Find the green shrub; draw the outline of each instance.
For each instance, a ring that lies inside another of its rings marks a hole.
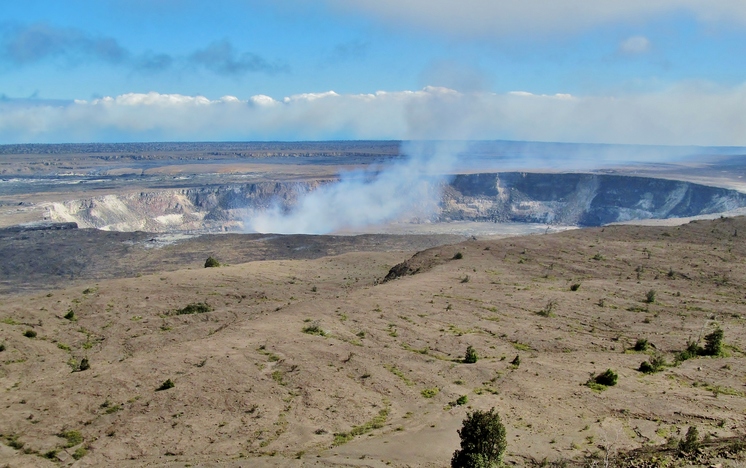
[[[209,256],[206,260],[204,266],[205,268],[209,268],[220,267],[221,265],[218,260],[217,260],[211,256]]]
[[[617,384],[618,374],[611,369],[607,369],[607,370],[593,378],[593,381],[597,384],[605,386],[613,386]]]
[[[649,343],[647,339],[642,338],[637,340],[635,344],[633,349],[636,351],[641,351],[639,352],[645,351],[649,348]]]
[[[679,447],[678,447],[681,452],[690,453],[696,451],[700,446],[698,431],[695,426],[690,426],[684,439],[679,442]]]
[[[23,336],[27,337],[28,338],[34,338],[37,336],[37,332],[33,330],[27,329],[29,330],[24,331]]]
[[[207,304],[208,303],[200,302],[198,303],[193,303],[189,304],[183,308],[176,311],[176,315],[183,315],[201,313],[206,313],[212,311],[212,307]]]
[[[64,431],[56,435],[66,440],[66,444],[65,447],[68,448],[81,444],[83,440],[82,434],[79,431],[73,430],[69,431]]]
[[[653,373],[661,371],[666,364],[664,358],[659,355],[651,357],[649,361],[644,361],[640,364],[639,371],[645,373]]]
[[[315,321],[310,324],[302,329],[304,333],[313,335],[326,336],[326,332],[320,327],[319,321]]]
[[[457,252],[452,258],[453,259],[458,260],[463,258],[463,254],[461,252]]]
[[[85,456],[88,452],[88,450],[84,447],[78,447],[80,448],[76,449],[72,456],[75,460],[78,460]]]
[[[0,352],[2,352],[6,350],[6,345],[4,343],[0,343]]]
[[[581,285],[580,283],[575,283],[571,285],[570,288],[571,291],[575,291],[579,290],[579,289]]]
[[[436,387],[432,388],[423,389],[421,392],[422,396],[426,398],[432,398],[436,396],[439,392],[439,389]]]
[[[468,397],[467,395],[463,395],[459,397],[455,402],[457,406],[464,405],[468,402]]]
[[[469,345],[467,348],[464,359],[463,360],[464,363],[476,363],[478,359],[478,355],[473,347]]]
[[[506,435],[506,430],[494,408],[489,411],[476,411],[469,413],[463,422],[462,428],[458,432],[460,439],[460,449],[454,452],[451,462],[451,468],[496,468],[501,465],[503,454],[507,446]]]
[[[175,387],[175,386],[174,382],[170,379],[168,379],[162,383],[161,386],[156,389],[156,391],[162,391],[170,389]]]
[[[656,291],[651,289],[646,294],[646,298],[645,302],[648,303],[654,303],[656,299]]]
[[[723,344],[722,342],[724,334],[722,329],[718,328],[711,333],[705,336],[705,345],[702,354],[710,356],[720,356],[722,353],[722,348]]]
[[[90,365],[88,359],[86,358],[82,358],[80,363],[78,367],[78,371],[84,371],[90,369]]]
[[[680,352],[676,357],[676,361],[685,361],[696,357],[702,353],[702,349],[697,343],[693,341],[689,341],[686,349]]]
[[[71,309],[69,309],[67,313],[64,316],[64,318],[68,320],[73,321],[76,319],[75,314],[75,312]]]

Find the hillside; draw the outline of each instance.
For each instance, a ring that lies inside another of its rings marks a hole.
[[[0,297],[0,402],[2,406],[0,464],[11,466],[289,466],[446,467],[458,443],[457,431],[468,409],[497,409],[508,429],[508,463],[521,465],[564,460],[582,465],[584,459],[649,446],[659,447],[683,436],[691,425],[716,442],[743,435],[746,409],[744,307],[746,217],[694,222],[678,227],[613,226],[497,240],[475,240],[413,252],[351,252],[319,258],[268,260],[207,269],[195,261],[190,268]],[[724,331],[725,357],[695,357],[674,365],[676,354],[718,327]],[[676,463],[736,465],[738,455],[731,442],[693,460],[676,459]],[[619,374],[618,384],[605,390],[584,386],[590,377],[611,368]],[[670,364],[655,374],[642,374],[637,368],[657,351]],[[480,358],[474,365],[460,362],[468,345],[475,348]],[[207,303],[209,313],[178,314],[194,303]],[[406,261],[393,280],[382,282],[393,266]],[[647,351],[632,351],[638,339],[648,339]],[[91,368],[73,372],[86,357]],[[170,378],[174,388],[156,390]],[[659,460],[677,455],[659,450]],[[466,404],[454,404],[466,394]]]

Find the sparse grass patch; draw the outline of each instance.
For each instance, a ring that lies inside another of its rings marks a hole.
[[[398,377],[403,380],[405,384],[409,386],[413,386],[414,382],[410,379],[400,370],[394,366],[392,365],[384,365],[385,368]]]
[[[75,460],[78,460],[82,458],[87,454],[88,450],[84,447],[78,447],[80,448],[76,449],[72,456]]]
[[[81,444],[83,440],[82,434],[78,431],[74,430],[69,431],[64,431],[58,434],[57,433],[58,437],[65,439],[66,441],[65,447],[68,448]]]
[[[439,392],[439,390],[436,386],[432,388],[427,388],[422,390],[421,393],[424,398],[432,398],[436,396]]]
[[[333,445],[336,446],[341,445],[353,439],[354,437],[362,435],[383,427],[389,415],[389,408],[384,408],[373,418],[369,421],[361,425],[353,427],[349,432],[339,433],[335,433]]]
[[[22,449],[24,447],[25,443],[19,440],[19,435],[14,433],[8,434],[2,434],[1,436],[6,444],[7,445],[12,448],[18,450]]]
[[[468,397],[467,395],[463,395],[459,397],[456,400],[449,402],[445,409],[449,409],[454,407],[456,406],[460,406],[464,405],[468,403]]]
[[[327,336],[327,333],[320,327],[320,323],[317,321],[313,321],[302,329],[303,333],[314,335],[323,336]]]
[[[557,305],[557,301],[553,300],[549,300],[546,304],[544,308],[537,312],[537,315],[544,317],[554,317],[554,312],[552,312],[556,309]]]
[[[516,349],[522,351],[531,351],[532,349],[529,345],[519,342],[511,342],[512,346]]]

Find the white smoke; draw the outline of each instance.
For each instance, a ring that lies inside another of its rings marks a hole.
[[[427,221],[439,210],[440,188],[453,168],[463,144],[456,142],[437,142],[433,143],[407,143],[404,148],[406,159],[368,170],[343,173],[339,181],[323,186],[302,196],[297,204],[287,212],[278,204],[266,211],[258,213],[247,220],[245,224],[248,230],[261,233],[302,234],[326,234],[348,229],[353,229],[400,221]]]

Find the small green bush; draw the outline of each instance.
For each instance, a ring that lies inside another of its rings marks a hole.
[[[618,374],[611,369],[607,369],[607,370],[593,378],[593,381],[597,384],[605,386],[613,386],[617,384]]]
[[[455,402],[457,406],[464,405],[468,402],[468,397],[467,395],[463,395],[459,397]]]
[[[679,442],[679,447],[678,447],[681,452],[690,453],[696,451],[700,446],[698,431],[695,426],[690,426],[684,439]]]
[[[76,319],[75,314],[75,312],[71,309],[69,309],[67,313],[64,316],[64,318],[68,320],[73,321]]]
[[[64,431],[56,435],[67,440],[65,447],[68,448],[81,444],[83,440],[82,434],[79,431],[73,430],[69,431]]]
[[[655,373],[663,370],[664,366],[666,365],[663,357],[659,355],[651,357],[649,361],[643,361],[638,369],[640,372],[647,373]]]
[[[85,456],[88,452],[88,450],[84,447],[78,447],[80,448],[76,449],[72,456],[75,460],[78,460]]]
[[[84,371],[90,369],[90,365],[88,359],[86,358],[82,358],[80,363],[78,367],[78,371]]]
[[[463,258],[463,254],[461,252],[457,252],[452,258],[452,259],[457,260],[459,260]]]
[[[514,367],[517,368],[519,367],[521,362],[519,354],[518,356],[517,354],[513,360],[512,360],[510,364]]]
[[[475,350],[470,344],[467,348],[463,362],[471,364],[472,363],[476,363],[478,360],[478,356]]]
[[[651,289],[646,293],[646,297],[645,302],[651,304],[649,303],[654,303],[656,299],[656,291]]]
[[[162,391],[170,389],[175,387],[175,386],[174,382],[170,379],[168,379],[162,383],[161,386],[156,389],[156,391]]]
[[[302,329],[303,333],[314,335],[322,336],[326,336],[326,332],[321,328],[319,322],[315,321],[310,324]]]
[[[575,283],[571,285],[570,288],[571,291],[575,291],[579,290],[579,289],[581,285],[580,283]]]
[[[4,343],[0,343],[0,352],[2,352],[6,350],[6,345]]]
[[[422,390],[421,393],[424,398],[432,398],[436,396],[439,392],[439,389],[436,387],[432,388],[427,388]]]
[[[212,307],[207,304],[208,303],[200,302],[198,303],[193,303],[189,304],[183,308],[176,311],[176,315],[182,315],[202,313],[206,313],[212,311]]]
[[[686,349],[677,354],[676,359],[678,361],[685,361],[689,359],[693,359],[702,353],[702,349],[697,343],[693,341],[689,341]]]
[[[645,351],[649,348],[649,343],[647,339],[642,338],[637,340],[635,344],[633,349],[636,351],[641,351],[639,352]]]
[[[37,332],[33,330],[27,329],[29,330],[24,331],[23,336],[27,337],[28,338],[34,338],[37,336]]]
[[[206,260],[204,266],[206,268],[210,268],[219,267],[221,266],[220,262],[211,256],[209,256]]]

